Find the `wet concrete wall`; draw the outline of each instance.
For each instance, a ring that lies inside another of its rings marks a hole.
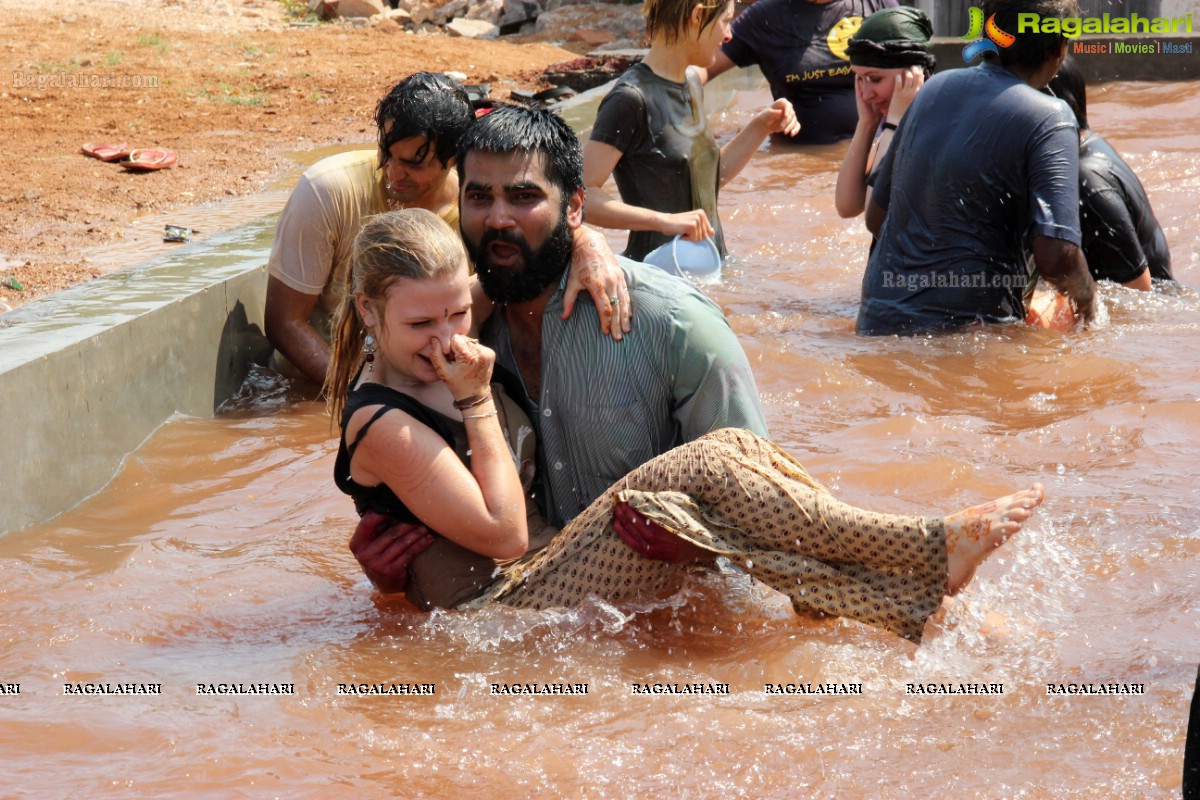
[[[99,279],[0,316],[0,411],[3,415],[4,500],[0,503],[0,533],[19,529],[62,513],[106,485],[124,457],[175,413],[208,416],[239,387],[252,362],[270,354],[262,330],[266,254],[273,228],[273,218],[184,249],[169,258]]]

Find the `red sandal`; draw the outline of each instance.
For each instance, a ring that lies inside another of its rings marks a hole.
[[[127,158],[131,154],[131,150],[126,142],[114,145],[85,143],[81,148],[81,152],[86,155],[107,162],[119,161]]]
[[[177,161],[177,155],[173,152],[168,150],[148,149],[134,149],[130,152],[127,160],[121,162],[121,166],[128,170],[139,171],[148,171],[161,169],[173,166]]]

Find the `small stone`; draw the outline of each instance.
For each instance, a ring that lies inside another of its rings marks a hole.
[[[379,0],[339,0],[336,9],[336,15],[345,18],[364,18],[384,13],[384,4]]]
[[[568,41],[580,43],[590,48],[594,48],[617,41],[617,38],[614,34],[607,31],[595,29],[584,29],[576,31],[570,35]]]
[[[467,38],[495,39],[499,38],[499,27],[485,20],[475,20],[464,18],[455,18],[444,27],[449,35]]]
[[[339,0],[308,0],[308,9],[322,19],[332,19],[337,13],[337,8],[339,4]]]

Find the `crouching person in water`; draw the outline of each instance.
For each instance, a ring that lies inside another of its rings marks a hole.
[[[1045,91],[1065,101],[1078,122],[1080,141],[1079,167],[1080,220],[1082,235],[1082,251],[1094,280],[1107,280],[1140,290],[1152,290],[1152,279],[1174,282],[1168,245],[1162,229],[1153,212],[1146,190],[1129,165],[1105,139],[1090,129],[1087,113],[1086,81],[1077,63],[1068,56],[1048,85]]]
[[[374,511],[426,525],[435,542],[413,558],[407,592],[420,604],[471,608],[493,603],[533,609],[577,605],[590,595],[615,603],[674,591],[686,570],[713,566],[718,554],[744,566],[750,575],[790,597],[797,611],[816,611],[852,618],[919,643],[925,622],[946,596],[962,589],[984,558],[1018,531],[1044,497],[1041,485],[944,517],[889,515],[854,508],[838,501],[787,454],[763,438],[743,429],[721,429],[675,448],[630,471],[557,532],[547,529],[527,493],[532,462],[532,425],[493,378],[494,352],[472,338],[471,286],[463,244],[444,222],[424,210],[408,209],[371,217],[355,241],[351,287],[336,319],[328,395],[342,435],[335,471],[337,486],[353,497],[360,513]],[[560,207],[552,195],[546,201],[567,216],[581,213],[581,196]]]

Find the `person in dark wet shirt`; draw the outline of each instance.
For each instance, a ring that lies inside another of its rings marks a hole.
[[[1029,236],[1038,273],[1073,302],[1081,318],[1091,319],[1094,286],[1082,254],[1078,202],[1078,136],[1075,122],[1067,106],[1040,92],[1066,56],[1066,39],[1058,34],[1025,33],[976,68],[954,70],[934,76],[916,96],[897,129],[894,143],[872,177],[873,192],[866,211],[867,227],[878,237],[864,276],[857,331],[866,336],[956,329],[975,322],[1004,323],[1025,319],[1023,292],[1029,280],[1022,245]],[[993,15],[1001,30],[1017,30],[1018,13],[1039,13],[1044,17],[1077,16],[1075,0],[1017,0],[985,3],[985,18]]]
[[[1131,168],[1108,142],[1090,129],[1087,115],[1086,82],[1078,65],[1068,57],[1047,87],[1048,92],[1067,103],[1074,114],[1079,127],[1080,139],[1079,175],[1080,181],[1080,221],[1082,232],[1082,249],[1092,276],[1097,280],[1105,279],[1134,288],[1148,290],[1152,288],[1151,279],[1172,280],[1169,248],[1164,234],[1153,212],[1145,189]]]
[[[760,66],[775,99],[785,98],[790,101],[801,124],[800,131],[790,140],[802,144],[830,144],[854,135],[858,117],[847,44],[865,18],[882,9],[897,7],[897,0],[760,0],[735,19],[730,42],[725,43],[707,73],[709,79],[735,67]]]

